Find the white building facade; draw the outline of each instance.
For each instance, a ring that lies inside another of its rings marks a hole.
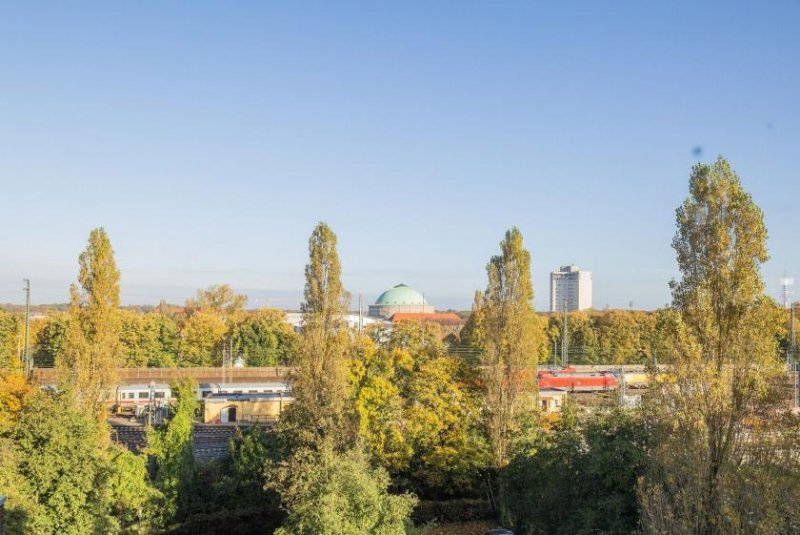
[[[567,311],[583,310],[592,308],[592,279],[591,272],[579,269],[576,265],[561,266],[559,271],[552,272],[550,278],[550,312],[563,312],[566,306]]]

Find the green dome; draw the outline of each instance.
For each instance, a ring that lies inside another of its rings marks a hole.
[[[378,298],[375,304],[378,305],[426,305],[427,303],[420,292],[404,284],[400,284],[382,293]]]

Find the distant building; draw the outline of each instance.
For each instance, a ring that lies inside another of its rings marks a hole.
[[[559,271],[552,272],[550,278],[550,312],[563,312],[566,306],[567,311],[583,310],[592,308],[592,281],[591,272],[581,270],[575,265],[561,267]]]
[[[423,294],[416,290],[404,284],[400,284],[383,292],[378,298],[375,303],[369,306],[368,315],[372,317],[388,319],[397,313],[431,313],[435,312],[435,308],[426,301]]]
[[[277,421],[286,406],[295,400],[289,392],[276,392],[274,393],[237,393],[227,394],[223,393],[211,394],[204,399],[204,423],[222,424],[233,423],[269,423]]]
[[[367,327],[376,324],[383,324],[386,322],[381,319],[360,316],[356,313],[349,313],[344,316],[344,319],[349,327],[353,329],[357,329],[359,324],[363,327]],[[290,324],[296,332],[300,332],[302,328],[303,314],[298,312],[290,312],[286,314],[286,322]]]
[[[540,408],[543,413],[552,413],[559,412],[566,400],[568,392],[562,389],[552,388],[543,388],[539,390],[539,398]]]
[[[388,321],[392,324],[404,321],[410,321],[422,323],[436,323],[441,326],[443,335],[458,334],[463,326],[464,322],[457,314],[450,312],[436,312],[434,306],[427,302],[423,294],[417,290],[404,284],[399,284],[381,293],[375,303],[369,306],[368,313],[369,317]]]

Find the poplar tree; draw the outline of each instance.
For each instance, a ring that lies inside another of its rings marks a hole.
[[[465,348],[471,349],[478,353],[482,352],[485,347],[485,334],[483,303],[484,297],[482,291],[476,290],[470,315],[460,333],[460,345]]]
[[[345,316],[350,297],[341,283],[341,266],[337,251],[337,237],[326,223],[318,223],[309,240],[309,262],[305,268],[306,282],[302,307],[303,317],[297,366],[292,385],[295,401],[282,419],[285,429],[299,441],[300,445],[312,446],[326,439],[332,439],[337,446],[344,447],[353,433],[351,416],[346,408],[348,378],[347,371],[350,343]]]
[[[532,304],[534,293],[530,275],[531,255],[524,247],[521,232],[515,227],[506,232],[505,239],[500,243],[501,255],[493,256],[487,266],[488,284],[481,307],[485,345],[483,364],[486,392],[485,400],[487,433],[492,453],[492,466],[486,477],[493,505],[496,506],[494,494],[496,474],[508,463],[511,443],[522,429],[526,421],[536,410],[536,369],[539,349],[545,332],[539,328]]]
[[[796,532],[797,515],[780,504],[794,501],[787,494],[797,492],[797,485],[783,486],[780,474],[797,473],[796,447],[787,440],[785,406],[780,403],[779,381],[783,375],[777,343],[782,321],[779,310],[765,294],[759,267],[768,259],[763,215],[725,159],[720,158],[713,165],[699,164],[692,169],[688,197],[677,211],[677,230],[673,243],[682,279],[672,282],[673,307],[681,320],[673,329],[671,364],[675,374],[666,381],[654,381],[651,412],[658,434],[658,445],[652,454],[654,466],[641,488],[643,527],[646,533],[708,534]]]
[[[73,390],[79,405],[90,409],[98,415],[102,415],[107,397],[116,382],[115,369],[119,365],[122,354],[119,336],[120,273],[117,268],[111,243],[103,227],[91,231],[86,249],[80,254],[78,283],[70,286],[70,313],[72,318],[64,351],[57,361],[62,383]]]

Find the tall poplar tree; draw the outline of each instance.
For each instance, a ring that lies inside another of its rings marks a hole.
[[[351,416],[345,405],[347,393],[347,364],[349,356],[350,342],[345,316],[350,297],[341,283],[341,267],[337,251],[337,237],[326,223],[318,223],[309,240],[309,261],[305,269],[306,282],[302,307],[303,319],[297,365],[292,387],[296,400],[282,419],[284,426],[302,445],[313,446],[326,439],[332,439],[338,447],[344,447],[353,433]]]
[[[57,361],[62,382],[71,387],[79,404],[101,415],[111,389],[115,383],[115,368],[119,366],[122,353],[119,336],[120,275],[108,235],[102,227],[91,231],[86,249],[80,254],[78,284],[73,284],[70,289],[70,313],[72,318],[64,351]]]
[[[505,239],[500,243],[501,255],[493,256],[487,266],[488,284],[481,307],[485,348],[483,359],[484,379],[486,387],[486,427],[492,453],[492,468],[487,474],[487,488],[493,493],[496,486],[494,480],[496,473],[508,463],[510,446],[527,419],[536,409],[536,369],[539,347],[543,341],[544,331],[539,327],[532,304],[534,293],[530,275],[531,255],[524,247],[521,232],[515,227],[506,232]]]
[[[768,259],[763,215],[725,159],[720,158],[713,165],[699,164],[692,169],[688,197],[677,211],[677,230],[673,243],[681,275],[680,281],[672,281],[673,307],[682,321],[674,330],[673,355],[669,356],[675,373],[671,381],[656,382],[652,397],[652,422],[658,424],[658,445],[653,453],[654,466],[641,490],[643,527],[647,533],[707,534],[796,532],[797,515],[780,504],[794,501],[787,494],[797,492],[797,485],[784,487],[780,474],[797,473],[796,447],[787,442],[785,411],[778,389],[782,371],[777,342],[782,322],[779,311],[765,295],[759,266]]]

